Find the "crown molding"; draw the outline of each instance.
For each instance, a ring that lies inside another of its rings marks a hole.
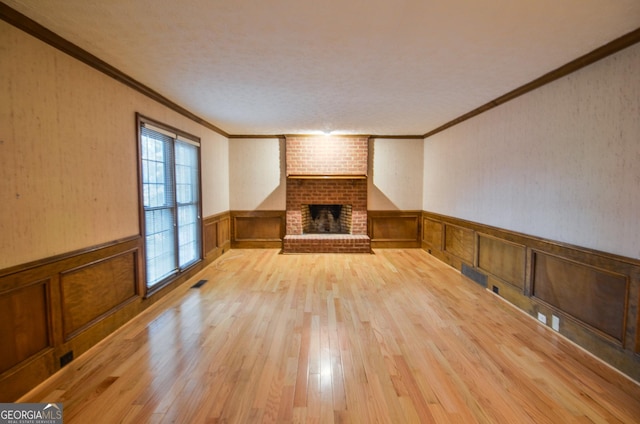
[[[420,139],[424,138],[423,135],[374,135],[376,134],[368,136],[372,139]]]
[[[262,134],[258,135],[242,134],[232,134],[227,137],[230,139],[284,139],[286,135],[279,134],[281,135],[268,135]]]
[[[577,71],[602,59],[640,42],[640,27],[584,55],[579,57],[556,69],[487,103],[424,134],[422,137],[427,138],[483,113],[493,108],[516,98],[554,81]]]
[[[0,19],[105,74],[180,114],[229,139],[258,138],[314,137],[319,135],[297,134],[263,135],[232,135],[193,113],[90,53],[56,34],[30,18],[11,8],[0,1]],[[440,126],[422,135],[334,135],[336,136],[399,139],[425,139],[536,89],[585,67],[635,44],[640,42],[640,27],[550,72]]]
[[[4,4],[0,1],[0,19],[82,62],[169,108],[186,117],[228,138],[229,134],[212,124],[196,115],[157,92],[83,49],[58,35],[35,21]]]

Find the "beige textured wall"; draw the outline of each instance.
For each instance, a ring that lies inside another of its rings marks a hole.
[[[230,203],[231,210],[284,210],[286,206],[286,187],[284,141],[276,139],[231,139],[229,143]],[[369,149],[368,210],[420,210],[422,206],[423,160],[423,139],[371,139]]]
[[[273,139],[232,139],[229,143],[229,170],[230,192],[230,210],[286,210],[285,146],[284,141],[274,137]]]
[[[370,144],[370,151],[369,155],[370,165],[368,204],[368,210],[422,210],[423,174],[423,139],[371,139]]]
[[[202,142],[203,190],[204,216],[228,210],[228,140],[5,23],[0,21],[0,84],[3,90],[0,105],[0,269],[138,234],[138,200],[135,116],[136,112],[199,136]]]
[[[425,140],[424,159],[424,210],[431,211],[538,236],[640,259],[640,45],[636,45]]]
[[[192,131],[192,133],[199,133],[202,141],[201,148],[201,156],[202,200],[203,217],[209,216],[219,213],[228,211],[230,208],[229,200],[230,196],[229,189],[229,141],[226,137],[202,127],[187,119],[183,126],[191,125],[198,127],[199,131]]]

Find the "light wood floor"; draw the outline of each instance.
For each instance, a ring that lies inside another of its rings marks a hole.
[[[418,249],[405,250],[377,250],[375,255],[279,255],[277,250],[231,250],[197,276],[22,398],[22,402],[63,402],[65,423],[255,423],[259,422],[444,423],[640,423],[640,388],[504,301]],[[199,289],[188,288],[199,279],[210,280]]]

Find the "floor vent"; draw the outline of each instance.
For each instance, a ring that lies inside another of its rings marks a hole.
[[[461,271],[463,275],[464,275],[482,286],[486,288],[487,286],[487,276],[478,271],[474,268],[467,265],[463,263]]]
[[[192,288],[199,288],[207,282],[209,280],[204,279],[202,280],[200,280],[191,287]]]

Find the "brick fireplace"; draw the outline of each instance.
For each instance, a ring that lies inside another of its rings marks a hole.
[[[367,234],[367,191],[368,137],[286,137],[286,160],[287,178],[286,201],[286,232],[283,248],[284,253],[313,253],[336,252],[370,253],[370,240]],[[319,215],[314,217],[314,211]]]

